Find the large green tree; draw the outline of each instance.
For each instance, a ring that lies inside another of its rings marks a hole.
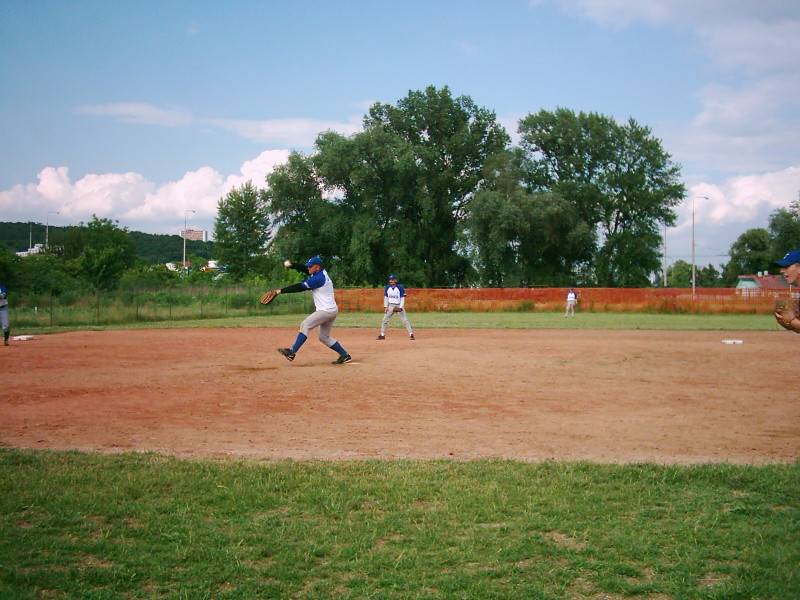
[[[790,203],[789,208],[782,208],[775,211],[770,215],[769,222],[769,230],[772,240],[772,253],[774,257],[778,258],[783,256],[787,252],[794,249],[800,248],[800,198]]]
[[[667,282],[669,287],[687,288],[691,287],[692,281],[692,268],[691,264],[683,260],[678,260],[668,268]],[[720,273],[713,265],[709,264],[704,267],[695,267],[695,285],[698,287],[710,288],[723,286],[723,282]]]
[[[560,107],[554,112],[543,110],[520,120],[521,147],[526,152],[526,181],[532,191],[553,191],[574,204],[580,219],[598,231],[598,244],[593,263],[597,283],[606,286],[631,286],[648,285],[652,274],[660,268],[660,226],[674,224],[676,215],[673,209],[685,195],[685,188],[680,180],[680,169],[648,128],[631,119],[621,125],[609,117],[595,113],[577,113]]]
[[[95,290],[102,290],[114,288],[125,270],[133,266],[136,260],[135,249],[126,229],[120,228],[116,222],[93,215],[92,219],[82,230],[81,237],[83,244],[82,252],[77,260],[81,270],[81,275],[86,278]]]
[[[469,267],[468,261],[457,249],[463,222],[469,210],[469,204],[482,180],[485,162],[493,155],[504,150],[509,142],[508,134],[498,122],[493,111],[479,106],[468,96],[453,97],[448,87],[439,88],[430,86],[422,91],[412,91],[395,105],[378,103],[372,106],[364,122],[366,131],[378,128],[397,137],[407,145],[408,158],[416,167],[413,187],[406,210],[414,218],[413,245],[407,252],[418,260],[423,273],[421,284],[435,286],[460,284],[465,281]]]
[[[264,258],[269,240],[270,222],[267,209],[265,194],[248,181],[238,188],[234,188],[218,202],[218,211],[215,223],[215,256],[225,266],[232,277],[240,278],[250,273],[256,273],[264,268]]]
[[[275,240],[275,252],[289,256],[323,255],[341,282],[353,284],[376,284],[384,282],[389,271],[399,271],[405,283],[422,286],[463,285],[471,266],[459,246],[470,201],[482,179],[485,160],[503,150],[509,139],[492,112],[475,105],[469,97],[453,97],[448,88],[431,88],[411,93],[395,105],[375,104],[364,119],[364,130],[348,138],[333,132],[322,133],[316,140],[316,152],[308,157],[296,154],[267,177],[267,193],[272,219],[280,228]]]
[[[740,235],[730,248],[730,259],[724,270],[723,277],[727,285],[736,285],[739,275],[754,274],[760,271],[768,271],[776,268],[774,264],[775,257],[770,232],[763,228],[754,228],[746,231]]]
[[[548,192],[531,192],[520,184],[522,175],[518,151],[498,155],[487,163],[485,183],[471,202],[467,228],[474,261],[481,285],[496,286],[562,285],[574,284],[580,281],[579,266],[589,260],[594,246],[594,232],[585,222],[580,220],[576,207],[557,194]]]

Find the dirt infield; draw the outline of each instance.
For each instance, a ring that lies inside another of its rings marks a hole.
[[[274,351],[294,339],[293,329],[175,329],[70,333],[44,336],[0,349],[0,446],[115,451],[154,451],[182,456],[236,456],[280,459],[425,458],[507,457],[527,460],[582,459],[604,462],[656,461],[661,463],[728,462],[763,464],[800,458],[800,410],[795,377],[786,374],[800,347],[800,339],[783,332],[694,332],[535,330],[422,330],[414,342],[394,328],[383,342],[374,341],[374,330],[335,328],[334,333],[355,357],[353,364],[331,366],[336,355],[312,338],[291,364]],[[743,345],[722,344],[728,338],[743,339]]]

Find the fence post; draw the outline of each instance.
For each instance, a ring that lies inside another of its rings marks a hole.
[[[201,295],[200,300],[199,306],[200,314],[200,319],[203,319],[203,299]]]
[[[96,291],[96,299],[95,324],[99,326],[100,304],[100,296],[99,291]]]
[[[138,294],[135,294],[135,306],[136,310],[135,315],[135,319],[138,323],[139,319],[139,298]]]
[[[54,326],[53,325],[53,294],[51,289],[49,299],[49,311],[50,327]]]

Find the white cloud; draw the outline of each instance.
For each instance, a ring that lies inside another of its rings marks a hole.
[[[217,212],[217,202],[233,188],[249,181],[262,188],[266,175],[289,158],[289,150],[266,150],[256,157],[243,163],[238,173],[224,175],[208,165],[186,173],[180,179],[159,185],[149,181],[137,173],[88,174],[73,182],[66,167],[46,167],[38,174],[38,182],[14,186],[7,190],[0,191],[0,210],[6,220],[37,221],[56,223],[75,223],[89,220],[93,214],[119,221],[121,225],[148,232],[175,233],[182,227],[186,210],[196,211],[191,218],[197,225],[210,230]],[[58,210],[59,216],[51,215]]]
[[[719,65],[732,71],[742,69],[751,74],[775,72],[790,72],[800,68],[800,18],[795,18],[768,22],[753,20],[699,25],[698,30],[698,37],[707,48],[712,59]]]
[[[262,120],[233,119],[210,117],[196,117],[186,110],[170,107],[160,107],[152,104],[132,102],[113,103],[82,106],[77,110],[81,113],[94,116],[111,117],[127,123],[143,124],[170,127],[182,127],[194,124],[202,124],[233,133],[247,139],[279,146],[311,148],[320,132],[331,130],[348,136],[361,130],[361,116],[353,116],[349,121],[333,121],[305,118],[268,119]]]
[[[747,82],[736,85],[708,84],[698,91],[700,110],[689,123],[665,127],[662,136],[667,146],[679,162],[726,174],[776,170],[800,160],[800,144],[796,133],[800,128],[800,115],[797,111],[797,99],[800,95],[800,78],[779,74],[754,82]]]
[[[747,224],[756,220],[760,215],[767,214],[775,209],[787,207],[791,201],[797,198],[800,191],[800,164],[778,171],[732,177],[719,184],[699,182],[689,187],[686,200],[679,209],[679,219],[675,231],[691,229],[692,199],[694,199],[696,225],[701,223],[714,226],[736,223]],[[765,222],[753,226],[767,226]]]
[[[190,112],[181,109],[161,107],[147,103],[131,102],[118,102],[105,104],[87,105],[79,107],[79,112],[88,115],[114,117],[124,122],[131,123],[176,127],[189,125],[194,120]]]
[[[338,132],[344,135],[351,135],[361,130],[361,117],[354,117],[348,121],[329,121],[301,118],[254,120],[208,118],[206,122],[217,127],[237,134],[245,138],[261,142],[290,146],[312,147],[317,136],[322,132],[330,130]]]
[[[549,0],[567,12],[596,22],[606,26],[625,27],[637,22],[652,24],[668,24],[672,23],[700,27],[713,23],[723,23],[756,19],[766,21],[789,19],[800,13],[796,2],[784,0],[649,0],[636,2],[628,0]],[[531,0],[530,5],[535,8],[547,3],[547,0]]]

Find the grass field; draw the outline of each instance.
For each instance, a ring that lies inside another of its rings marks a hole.
[[[667,467],[651,465],[612,466],[566,463],[529,464],[506,461],[293,463],[183,461],[148,454],[115,456],[0,450],[0,528],[0,596],[7,598],[253,598],[258,597],[341,598],[797,598],[800,594],[800,465]]]
[[[469,328],[606,329],[689,330],[758,330],[762,331],[779,330],[772,315],[744,314],[709,314],[705,315],[685,314],[631,313],[583,313],[574,318],[564,318],[561,312],[460,313],[456,312],[442,313],[429,312],[425,313],[409,313],[409,317],[415,329],[421,332],[426,328]],[[103,326],[23,327],[15,329],[15,333],[45,333],[75,330],[94,330],[136,328],[232,327],[297,327],[304,317],[301,313],[259,316],[120,324]],[[341,313],[337,319],[334,327],[362,327],[379,329],[382,313]],[[391,325],[396,328],[401,327],[400,318],[394,318]]]
[[[283,462],[182,460],[151,454],[98,455],[72,452],[27,451],[0,448],[0,598],[379,598],[704,599],[800,599],[800,462],[759,467],[726,465],[677,466],[501,461],[409,461]],[[425,328],[554,328],[766,331],[776,329],[773,317],[761,315],[687,315],[596,313],[565,320],[560,313],[411,313],[412,322],[424,341]],[[297,327],[303,315],[279,315],[100,327],[41,328],[17,333],[136,327]],[[379,328],[379,313],[344,313],[336,326]]]

